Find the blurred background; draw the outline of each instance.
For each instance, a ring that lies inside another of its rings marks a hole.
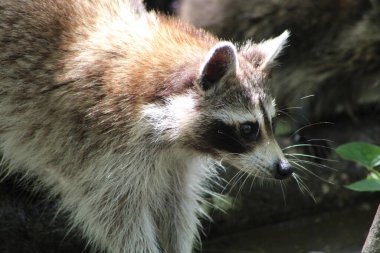
[[[203,220],[203,244],[197,248],[199,252],[241,253],[360,253],[380,199],[379,192],[356,192],[343,187],[364,178],[369,174],[363,166],[341,159],[334,150],[341,145],[353,141],[380,145],[380,0],[323,0],[317,1],[305,0],[147,0],[147,7],[166,14],[178,16],[183,20],[211,32],[224,39],[239,42],[250,40],[257,42],[276,36],[288,29],[291,33],[289,42],[273,71],[270,83],[279,108],[279,119],[276,133],[289,158],[293,160],[301,177],[302,182],[290,181],[283,185],[261,182],[237,173],[235,169],[231,168],[221,173],[225,182],[213,189],[221,196],[208,196],[211,206],[204,206],[213,221]],[[77,231],[68,231],[64,214],[55,215],[56,207],[55,201],[46,202],[42,193],[37,194],[28,191],[26,187],[18,184],[17,175],[0,183],[0,252],[8,253],[61,252],[84,252],[89,251]]]

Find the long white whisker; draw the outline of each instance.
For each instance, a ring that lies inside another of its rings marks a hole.
[[[253,185],[256,179],[259,172],[257,170],[253,175],[253,180],[252,178],[251,184],[249,190],[251,192]]]
[[[285,208],[287,206],[286,197],[284,187],[285,187],[283,182],[281,181],[280,180],[280,184],[283,197]]]
[[[313,94],[311,94],[300,98],[300,100],[302,100],[316,96]]]
[[[298,185],[300,190],[304,193],[305,192],[312,198],[315,203],[316,203],[316,200],[313,194],[310,190],[305,184],[300,177],[300,176],[297,175],[293,173],[292,177],[295,179]]]
[[[307,140],[307,142],[320,141],[324,141],[332,143],[334,143],[334,141],[333,140],[325,139],[311,139]]]
[[[287,159],[290,161],[296,161],[296,162],[308,164],[316,167],[321,168],[328,169],[333,171],[337,171],[337,169],[331,167],[326,165],[322,164],[315,163],[307,160],[302,160],[296,157],[293,159]]]
[[[245,183],[250,176],[248,173],[245,173],[246,177],[240,186],[238,190],[238,194],[239,196],[241,192]]]
[[[324,161],[333,162],[339,162],[336,160],[332,159],[328,159],[315,156],[311,155],[296,153],[288,153],[284,154],[286,156],[299,157],[297,156],[302,157],[306,157],[320,160]]]
[[[286,150],[299,147],[320,147],[332,150],[335,150],[332,148],[327,146],[316,144],[296,144],[294,145],[293,145],[286,147],[282,149],[283,151]]]
[[[308,169],[304,166],[294,161],[291,161],[292,164],[306,171],[312,175],[325,182],[330,184],[334,184],[334,183],[327,180],[323,178],[315,173]]]
[[[293,133],[292,136],[296,135],[298,133],[304,129],[306,129],[306,128],[318,125],[327,124],[333,125],[335,123],[331,122],[316,122],[318,123],[309,124],[300,128]]]

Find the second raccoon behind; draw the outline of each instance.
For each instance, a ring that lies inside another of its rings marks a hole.
[[[217,176],[214,163],[229,164],[249,174],[269,180],[296,177],[273,136],[273,124],[276,113],[275,106],[266,83],[272,64],[286,42],[288,31],[276,38],[257,44],[250,42],[238,47],[231,42],[223,41],[208,33],[171,18],[145,11],[141,2],[121,0],[6,0],[0,3],[0,150],[7,165],[1,173],[21,173],[26,178],[37,178],[36,188],[48,191],[49,195],[59,197],[61,209],[68,212],[72,225],[79,228],[92,246],[111,253],[159,253],[161,248],[167,253],[191,253],[197,234],[198,217],[203,193],[209,190],[209,179]]]

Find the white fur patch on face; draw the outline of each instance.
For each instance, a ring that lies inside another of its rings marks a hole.
[[[191,94],[185,94],[171,97],[164,105],[160,104],[148,104],[143,106],[142,110],[142,117],[148,120],[151,126],[153,126],[156,131],[161,132],[165,136],[171,139],[175,138],[179,136],[182,130],[192,123],[197,116],[195,109],[195,101]]]
[[[167,110],[173,115],[174,119],[180,123],[181,124],[185,124],[191,119],[192,119],[193,115],[195,112],[195,100],[189,95],[183,95],[181,96],[176,96],[169,99],[169,102],[167,106]]]

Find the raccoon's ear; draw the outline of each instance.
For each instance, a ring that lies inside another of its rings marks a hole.
[[[236,75],[237,67],[237,52],[236,48],[232,43],[228,42],[218,42],[208,53],[206,59],[202,65],[201,64],[200,75],[198,79],[198,84],[203,91],[207,91],[211,88],[219,83],[223,79],[230,76]]]
[[[260,63],[259,68],[264,69],[269,67],[276,59],[279,55],[286,44],[289,36],[290,34],[288,30],[285,30],[282,34],[275,38],[270,39],[263,42],[257,45],[257,48],[259,51],[263,56],[263,58]]]

